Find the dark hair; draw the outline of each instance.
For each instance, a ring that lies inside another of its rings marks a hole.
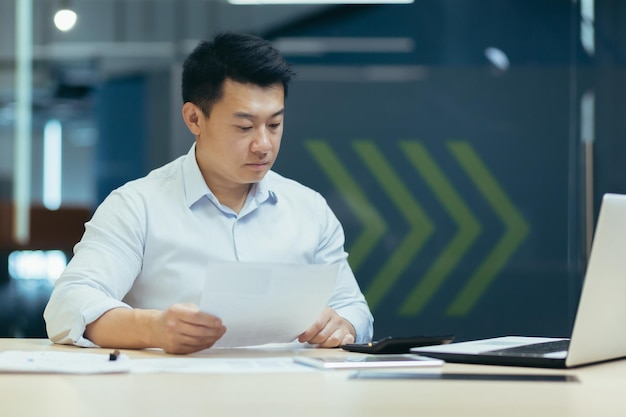
[[[268,41],[256,36],[230,32],[225,32],[217,35],[212,42],[202,41],[192,52],[183,63],[182,82],[182,96],[183,102],[191,102],[199,106],[205,115],[209,115],[212,105],[222,97],[224,81],[228,78],[241,83],[251,83],[265,87],[279,82],[283,83],[285,98],[287,94],[289,80],[295,75],[290,66],[278,51]]]

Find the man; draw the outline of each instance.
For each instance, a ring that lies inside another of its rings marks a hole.
[[[85,234],[74,250],[74,256],[56,284],[44,314],[49,338],[57,343],[120,348],[160,348],[171,353],[188,353],[209,348],[226,332],[228,324],[198,309],[204,271],[209,260],[229,261],[340,264],[340,274],[331,299],[317,321],[299,335],[298,341],[326,347],[371,341],[373,320],[366,302],[348,265],[342,228],[325,201],[318,193],[270,170],[277,157],[282,137],[285,113],[284,102],[292,71],[281,55],[266,41],[250,35],[223,33],[210,42],[202,42],[185,61],[182,74],[183,119],[196,140],[188,154],[112,192],[98,208],[86,226]]]

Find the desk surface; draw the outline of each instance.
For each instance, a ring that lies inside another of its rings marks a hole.
[[[295,373],[182,374],[178,373],[83,375],[39,374],[0,374],[0,416],[126,417],[263,416],[357,416],[361,417],[438,416],[509,416],[552,416],[626,416],[626,359],[564,371],[491,366],[444,364],[442,373],[481,374],[568,375],[577,377],[580,382],[555,382],[392,379],[351,379],[352,370],[335,370]],[[192,356],[226,358],[291,356],[295,354],[320,355],[355,355],[336,349],[300,349],[296,353],[289,349],[222,349],[206,351]],[[0,350],[48,350],[68,352],[86,352],[80,347],[53,345],[44,339],[0,339]],[[170,356],[160,351],[150,350],[141,351],[123,350],[131,358],[162,358]],[[111,350],[88,350],[106,353]]]

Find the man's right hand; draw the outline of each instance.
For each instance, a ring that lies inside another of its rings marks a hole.
[[[155,330],[155,335],[161,348],[166,352],[179,354],[190,353],[209,348],[213,346],[223,335],[227,331],[218,317],[202,312],[195,304],[174,304],[160,314],[156,323]]]
[[[123,349],[162,348],[166,353],[180,354],[191,353],[212,347],[225,333],[226,329],[218,317],[202,312],[195,304],[173,304],[164,311],[122,308],[116,308],[108,311],[86,327],[85,337],[101,347]]]

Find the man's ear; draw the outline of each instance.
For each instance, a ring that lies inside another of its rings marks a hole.
[[[204,116],[200,108],[194,104],[190,102],[185,102],[182,108],[182,113],[183,119],[186,125],[190,131],[194,136],[198,136],[200,133],[200,119]]]

